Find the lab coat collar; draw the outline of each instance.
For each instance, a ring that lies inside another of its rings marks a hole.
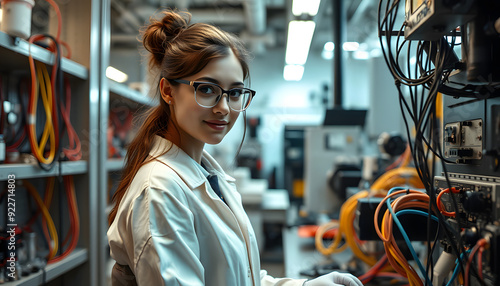
[[[206,182],[206,178],[209,173],[217,175],[219,178],[224,179],[229,182],[233,182],[236,180],[224,172],[224,171],[211,155],[203,149],[202,162],[207,167],[207,171],[199,164],[176,145],[164,138],[157,135],[156,134],[153,145],[149,154],[157,160],[171,167],[182,179],[188,186],[189,188],[194,189]]]

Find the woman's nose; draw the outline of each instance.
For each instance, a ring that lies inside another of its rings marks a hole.
[[[223,94],[222,94],[220,99],[218,103],[213,107],[215,113],[220,113],[224,115],[228,114],[230,110],[229,105],[228,99],[228,95],[225,93]]]

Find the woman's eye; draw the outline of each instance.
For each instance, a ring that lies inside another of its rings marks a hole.
[[[204,94],[214,94],[215,92],[215,88],[212,86],[207,85],[203,85],[198,87],[198,91]]]
[[[240,89],[233,89],[229,91],[229,96],[232,97],[236,98],[240,97],[242,93]]]

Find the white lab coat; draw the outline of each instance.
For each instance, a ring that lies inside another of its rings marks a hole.
[[[242,205],[240,196],[235,187],[234,179],[226,174],[219,165],[205,150],[201,159],[209,173],[217,175],[222,195],[226,203],[222,201],[212,189],[207,179],[208,172],[179,148],[166,139],[157,136],[150,155],[158,158],[141,167],[122,200],[116,216],[107,233],[112,257],[120,265],[127,265],[135,276],[138,285],[212,285],[216,286],[271,285],[302,285],[305,279],[273,278],[260,268],[259,252],[254,232]],[[121,275],[119,270],[112,275]]]

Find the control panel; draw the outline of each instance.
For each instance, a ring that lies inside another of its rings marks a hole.
[[[471,120],[449,123],[444,126],[444,154],[445,158],[454,160],[457,164],[464,164],[471,163],[471,160],[478,160],[482,158],[483,146],[483,123],[482,119],[474,119],[476,120]]]

